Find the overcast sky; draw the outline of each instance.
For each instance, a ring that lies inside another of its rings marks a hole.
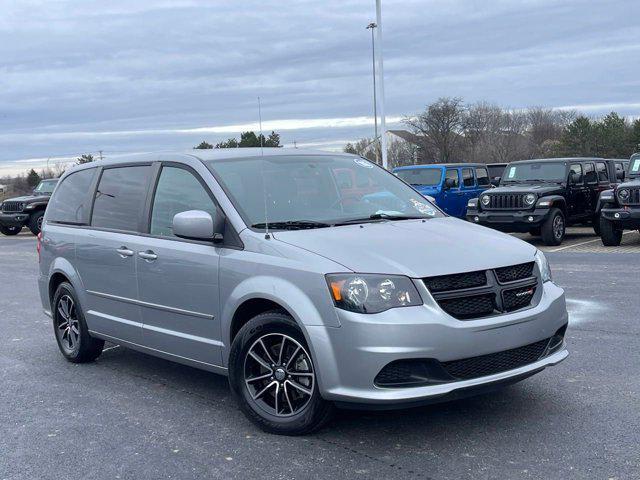
[[[41,164],[42,158],[71,156],[101,150],[108,156],[123,152],[190,148],[204,139],[212,143],[254,127],[257,120],[256,96],[261,96],[265,129],[276,128],[285,142],[331,148],[372,133],[371,41],[365,26],[375,18],[374,0],[271,1],[23,0],[0,0],[0,173]],[[591,0],[383,0],[387,112],[391,122],[418,111],[440,96],[461,96],[468,102],[484,100],[513,108],[532,106],[571,107],[595,115],[615,110],[625,115],[640,116],[640,2],[636,0],[599,1]]]

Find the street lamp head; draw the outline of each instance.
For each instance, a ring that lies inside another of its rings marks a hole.
[[[377,24],[374,22],[370,23],[366,28],[367,29],[372,29],[377,27]]]

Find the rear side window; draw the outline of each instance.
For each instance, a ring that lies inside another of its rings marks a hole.
[[[151,171],[151,166],[136,166],[132,167],[121,167],[105,169],[102,174],[95,197],[92,220],[92,226],[125,231],[137,231],[141,215],[144,209],[147,187]]]
[[[49,203],[47,207],[47,220],[59,223],[78,225],[84,225],[88,224],[91,201],[91,194],[89,191],[97,170],[96,168],[91,168],[73,173],[66,177],[59,186]]]
[[[459,187],[459,178],[458,171],[454,169],[447,169],[446,172],[446,179],[452,179],[454,182],[453,188],[455,188]]]
[[[191,210],[199,210],[207,212],[215,219],[216,209],[214,202],[197,178],[188,171],[182,168],[170,167],[163,167],[156,190],[152,211],[150,234],[154,235],[172,237],[172,231],[173,217],[179,213]]]
[[[585,163],[584,168],[585,175],[585,179],[586,183],[591,184],[598,183],[598,180],[594,165],[593,163]]]
[[[571,164],[570,169],[570,179],[571,183],[578,184],[582,184],[583,182],[583,174],[582,165],[580,164]]]
[[[626,169],[623,163],[617,163],[615,164],[616,174],[616,179],[619,181],[624,181],[626,177]]]
[[[478,186],[488,186],[490,185],[490,181],[488,173],[486,169],[484,168],[477,168],[476,170],[476,174]]]
[[[609,181],[609,177],[606,164],[602,162],[597,162],[596,165],[598,180],[601,182],[605,182]]]
[[[466,169],[462,169],[463,185],[466,187],[472,187],[475,185],[473,173],[473,170],[468,168],[464,168]]]

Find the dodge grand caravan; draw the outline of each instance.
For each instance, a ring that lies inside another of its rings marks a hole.
[[[568,354],[563,340],[568,319],[563,290],[554,284],[545,256],[532,246],[510,236],[447,216],[393,174],[357,156],[296,150],[231,149],[185,154],[145,155],[75,167],[62,177],[48,207],[38,245],[40,267],[39,288],[44,311],[52,317],[55,337],[63,357],[79,364],[97,359],[106,341],[228,376],[233,393],[245,414],[262,429],[279,434],[304,434],[325,424],[336,405],[348,408],[398,408],[455,398],[519,381],[563,360]],[[368,179],[358,191],[341,189],[336,177],[346,171]]]

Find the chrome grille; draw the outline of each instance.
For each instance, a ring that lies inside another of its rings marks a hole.
[[[489,205],[483,208],[488,210],[519,209],[530,208],[524,204],[524,194],[487,194],[490,200]]]
[[[22,202],[10,201],[5,201],[2,205],[2,211],[5,213],[11,213],[22,212],[24,208],[24,203]]]

